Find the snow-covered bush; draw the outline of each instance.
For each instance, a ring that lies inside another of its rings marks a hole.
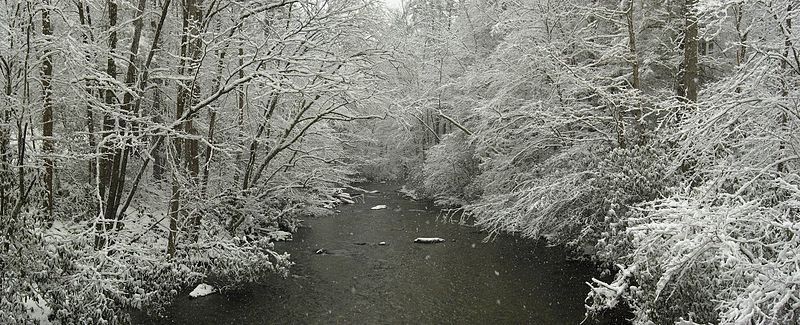
[[[53,258],[54,250],[46,244],[40,230],[43,226],[42,218],[40,214],[23,212],[16,219],[6,215],[0,215],[0,291],[0,323],[8,324],[33,322],[28,312],[26,303],[30,301],[36,301],[42,294],[40,290],[39,283],[50,275],[49,271],[59,262]]]
[[[179,291],[200,281],[209,279],[223,285],[254,281],[275,273],[286,275],[289,264],[288,256],[274,253],[269,237],[263,236],[257,238],[225,235],[224,225],[208,220],[202,222],[199,234],[194,242],[188,238],[172,258],[165,254],[166,244],[164,231],[144,226],[157,221],[144,217],[137,220],[142,225],[123,228],[112,245],[97,251],[93,244],[93,236],[85,236],[86,230],[92,223],[73,224],[69,226],[58,222],[51,228],[19,226],[13,234],[14,238],[2,238],[7,249],[0,256],[0,280],[4,284],[0,302],[0,323],[28,323],[34,315],[24,308],[34,301],[42,303],[50,313],[49,318],[64,323],[116,324],[129,322],[127,310],[144,309],[151,313],[158,313]]]
[[[572,148],[555,154],[525,172],[522,165],[513,172],[501,170],[485,170],[480,177],[491,185],[480,199],[466,208],[478,218],[478,224],[494,231],[499,230],[517,232],[530,237],[545,237],[555,244],[567,244],[585,253],[597,253],[601,259],[611,260],[624,252],[628,244],[623,240],[617,240],[618,233],[626,231],[623,219],[631,206],[664,196],[675,183],[675,178],[671,176],[665,150],[655,146],[640,146],[624,149],[620,148],[612,149],[605,146],[577,145]]]
[[[596,148],[589,144],[575,146],[554,154],[543,161],[537,162],[535,157],[513,153],[506,155],[498,155],[485,160],[481,167],[482,171],[478,181],[484,189],[483,195],[477,200],[464,208],[475,217],[477,224],[494,232],[502,231],[515,232],[528,237],[545,237],[556,243],[564,243],[576,237],[582,230],[588,209],[585,204],[592,200],[589,196],[597,176],[593,169],[599,162],[595,153],[608,147]]]
[[[358,144],[347,148],[349,158],[360,176],[368,180],[379,181],[405,180],[411,178],[421,178],[419,168],[422,164],[423,160],[422,152],[416,138],[404,130],[406,121],[400,118],[393,118],[381,121],[371,121],[363,127],[354,128],[354,140]]]
[[[800,225],[796,214],[800,205],[800,190],[797,178],[790,181],[776,180],[773,184],[774,189],[789,192],[790,197],[782,203],[768,208],[758,200],[746,201],[734,196],[727,196],[715,203],[698,195],[683,195],[655,201],[639,209],[639,217],[630,217],[627,232],[635,248],[625,260],[636,271],[625,279],[630,284],[630,290],[618,292],[635,308],[636,323],[670,323],[682,317],[698,323],[718,322],[726,324],[790,324],[798,321],[800,306],[800,255]],[[606,286],[600,283],[593,291]]]
[[[477,197],[478,191],[472,184],[473,179],[478,175],[478,161],[475,156],[474,149],[463,132],[456,132],[444,136],[441,142],[428,150],[423,169],[424,180],[423,189],[425,194],[435,199],[436,204],[447,206],[462,206]]]
[[[594,219],[586,220],[583,232],[576,240],[591,244],[596,243],[595,257],[601,260],[610,262],[627,253],[630,245],[625,235],[628,215],[632,212],[631,208],[643,203],[668,196],[677,184],[678,176],[671,166],[668,151],[661,144],[653,142],[645,145],[613,149],[597,166],[596,178],[591,196],[593,201],[588,204],[589,209],[595,209]]]
[[[620,276],[615,284],[627,283],[615,298],[600,293],[607,284],[596,282],[591,297],[597,298],[590,310],[602,309],[615,300],[624,299],[634,308],[637,324],[686,322],[732,324],[796,324],[800,308],[800,272],[797,254],[800,250],[800,229],[798,216],[800,197],[795,131],[798,126],[797,116],[786,107],[796,107],[797,89],[784,87],[797,81],[797,74],[788,72],[777,64],[768,64],[755,56],[729,76],[709,84],[695,110],[686,116],[673,135],[674,155],[672,164],[682,171],[681,190],[667,197],[641,205],[625,217],[626,229],[621,233],[631,245],[629,253],[618,260],[632,276]],[[775,9],[764,3],[750,3],[754,14]],[[775,51],[766,46],[763,51]]]

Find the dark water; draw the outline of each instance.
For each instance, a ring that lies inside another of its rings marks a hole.
[[[342,206],[335,216],[307,220],[292,242],[278,243],[277,249],[291,254],[296,265],[292,267],[292,277],[244,287],[237,290],[196,299],[180,298],[168,309],[165,318],[148,320],[143,323],[204,324],[375,324],[398,323],[427,324],[579,324],[584,318],[584,299],[588,288],[585,283],[598,273],[596,268],[584,262],[566,261],[564,252],[529,241],[506,236],[483,244],[484,235],[473,228],[435,221],[438,213],[430,203],[408,201],[398,196],[395,185],[375,184],[367,188],[380,190],[379,194],[366,194],[364,203]],[[443,237],[447,242],[436,244],[414,244],[415,237]],[[370,207],[384,203],[389,209],[374,211]],[[328,254],[316,255],[316,249],[326,249]]]

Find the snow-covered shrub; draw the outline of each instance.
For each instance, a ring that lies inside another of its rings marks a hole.
[[[204,205],[198,213],[206,218],[225,225],[227,232],[233,235],[259,233],[268,229],[285,229],[291,231],[296,230],[291,226],[295,223],[289,219],[297,218],[297,213],[293,210],[298,208],[297,204],[293,204],[284,200],[278,200],[274,198],[264,199],[247,192],[226,192]]]
[[[231,204],[220,195],[220,200],[211,199],[197,204],[179,219],[180,228],[185,230],[179,235],[176,253],[171,257],[166,253],[168,232],[166,219],[153,207],[138,206],[124,218],[125,227],[108,231],[108,246],[98,249],[95,245],[95,219],[84,216],[73,218],[60,217],[52,224],[45,220],[41,210],[26,210],[14,219],[8,215],[0,215],[0,279],[3,289],[0,293],[0,324],[28,323],[47,318],[66,324],[78,324],[129,323],[127,310],[142,309],[150,313],[157,313],[172,300],[178,292],[200,281],[211,281],[221,286],[259,280],[270,274],[286,274],[289,264],[288,257],[274,252],[269,233],[255,232],[256,222],[247,232],[256,236],[245,236],[242,231],[232,234],[226,230],[228,218],[217,218],[209,212],[201,216],[199,226],[189,230],[189,220],[203,211],[202,207],[216,206],[218,213],[254,214],[259,209],[278,203],[272,200],[244,202],[241,206]],[[283,217],[272,209],[263,209],[259,215],[273,232],[296,225],[297,214]],[[43,315],[29,312],[35,301],[47,313]]]
[[[428,150],[423,169],[424,180],[423,189],[425,194],[435,199],[437,204],[448,206],[462,206],[476,197],[478,191],[472,184],[473,179],[478,175],[478,161],[475,157],[473,148],[463,132],[456,132],[444,136],[439,144],[435,145]]]
[[[610,262],[627,253],[630,245],[626,236],[627,217],[633,207],[642,203],[668,196],[677,184],[678,178],[670,164],[670,160],[666,149],[658,143],[650,143],[646,145],[623,148],[616,148],[606,155],[597,167],[597,177],[593,184],[592,201],[588,204],[589,208],[595,210],[594,218],[586,220],[584,230],[576,240],[591,244],[596,243],[596,258]]]
[[[267,234],[271,231],[278,230],[293,232],[297,230],[301,217],[305,215],[314,215],[318,216],[328,214],[331,210],[323,209],[324,197],[319,194],[313,194],[306,191],[297,191],[298,193],[293,195],[285,192],[279,193],[272,193],[260,195],[248,192],[226,192],[206,202],[196,213],[204,219],[208,218],[220,224],[224,224],[228,232],[234,235],[246,234],[250,235]]]
[[[770,12],[775,11],[786,15],[785,4],[749,2],[738,8],[753,15],[764,15],[748,28],[759,31],[761,41],[753,45],[758,49],[734,71],[717,81],[708,83],[693,110],[683,117],[672,138],[675,156],[672,164],[683,171],[682,190],[667,197],[643,204],[624,219],[627,224],[624,234],[631,246],[631,252],[618,260],[633,276],[621,277],[631,285],[618,293],[635,311],[637,324],[686,322],[732,324],[797,324],[800,307],[800,262],[796,254],[800,251],[800,229],[798,216],[800,197],[796,130],[799,124],[795,112],[798,88],[789,86],[797,83],[798,74],[767,58],[782,56],[784,37],[766,26],[778,23]],[[592,309],[603,308],[614,299],[595,300]],[[599,293],[606,284],[595,283],[594,297],[611,297]]]
[[[183,238],[184,242],[172,258],[166,254],[165,232],[143,226],[156,221],[143,217],[137,220],[143,227],[130,226],[121,230],[112,244],[100,250],[95,249],[92,236],[80,236],[91,225],[85,223],[69,226],[59,223],[50,228],[35,228],[19,227],[13,240],[3,239],[10,249],[1,255],[3,292],[0,296],[0,323],[29,323],[32,316],[23,307],[31,301],[40,301],[51,313],[49,318],[67,324],[116,324],[129,322],[127,310],[144,309],[151,313],[158,313],[179,291],[200,281],[212,281],[224,285],[260,280],[270,274],[286,274],[289,265],[288,256],[275,253],[269,238],[265,236],[257,238],[225,235],[224,226],[210,219],[203,221],[196,239]]]
[[[483,188],[483,196],[464,208],[476,217],[476,224],[493,232],[505,231],[517,232],[524,236],[533,237],[546,237],[556,243],[564,243],[578,235],[583,227],[585,204],[590,200],[589,195],[596,177],[593,168],[599,161],[594,153],[602,149],[587,144],[575,146],[554,154],[542,161],[537,161],[538,157],[524,156],[519,154],[497,155],[484,160],[481,166],[482,172],[477,181]]]
[[[499,230],[517,232],[530,237],[545,237],[555,244],[567,244],[586,253],[598,253],[602,259],[611,259],[625,251],[627,245],[624,240],[617,240],[618,232],[625,232],[625,224],[622,219],[631,206],[661,197],[675,184],[664,150],[657,146],[638,146],[624,149],[605,146],[582,144],[554,154],[540,163],[529,161],[513,169],[485,170],[481,176],[487,189],[479,200],[467,207],[469,211],[478,217],[478,223],[494,231]],[[495,166],[495,162],[491,162],[483,168]],[[528,170],[524,169],[525,164],[531,164]]]
[[[35,213],[24,212],[15,218],[4,214],[0,216],[0,323],[7,324],[21,323],[20,324],[33,322],[27,308],[27,302],[37,300],[42,294],[39,284],[50,275],[49,271],[58,263],[53,257],[54,252],[52,247],[47,246],[41,232],[43,225],[42,216]]]
[[[69,216],[76,222],[85,221],[95,217],[98,210],[94,184],[74,182],[63,182],[60,190],[62,195],[57,196],[58,204],[54,205],[59,209],[55,213],[56,215]]]
[[[421,177],[420,167],[423,162],[422,150],[416,137],[408,131],[407,121],[401,118],[392,118],[384,120],[364,122],[362,127],[354,128],[353,140],[357,145],[350,146],[346,149],[349,155],[348,162],[352,163],[360,176],[371,181],[386,181],[416,179]]]
[[[620,293],[635,309],[637,324],[652,321],[659,324],[677,321],[681,317],[698,323],[749,324],[788,324],[797,322],[800,308],[800,255],[800,223],[797,218],[800,198],[797,178],[790,182],[779,180],[774,183],[775,188],[791,192],[791,197],[778,206],[766,207],[757,200],[745,201],[733,196],[724,197],[724,202],[711,202],[695,196],[684,195],[656,201],[639,209],[643,213],[637,218],[630,218],[627,232],[632,239],[635,249],[626,260],[635,272],[626,278],[631,289]],[[599,283],[594,291],[605,286]]]

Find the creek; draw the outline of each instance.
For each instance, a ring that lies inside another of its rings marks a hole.
[[[307,219],[292,241],[276,243],[276,251],[289,252],[295,265],[291,269],[291,276],[285,279],[276,276],[265,283],[246,285],[235,290],[191,300],[184,294],[167,308],[165,318],[149,320],[153,323],[192,324],[315,324],[319,323],[360,324],[410,323],[415,324],[578,324],[584,319],[584,301],[588,288],[585,283],[599,274],[597,267],[586,261],[571,261],[562,249],[514,236],[500,236],[484,243],[485,233],[471,227],[441,221],[439,210],[431,202],[407,200],[401,197],[396,184],[368,184],[363,187],[379,193],[367,194],[355,204],[338,206],[339,212],[331,216]],[[413,243],[416,237],[442,237],[446,242],[432,244]],[[371,210],[374,205],[386,205],[387,209]],[[603,324],[617,324],[618,320],[606,319]]]

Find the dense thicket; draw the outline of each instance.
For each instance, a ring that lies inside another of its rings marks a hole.
[[[380,4],[358,0],[317,1],[295,0],[243,1],[234,0],[28,1],[5,0],[0,6],[0,120],[0,323],[27,323],[41,308],[55,320],[65,323],[125,323],[129,308],[158,307],[183,287],[204,279],[222,284],[252,280],[273,272],[285,273],[288,256],[272,251],[272,241],[295,229],[298,216],[323,213],[325,201],[352,178],[353,170],[342,159],[353,121],[374,118],[382,95],[373,86],[378,77],[371,68],[387,59],[375,38],[383,28]]]
[[[395,65],[394,75],[397,91],[392,94],[404,113],[401,126],[379,134],[388,144],[373,164],[403,164],[395,170],[443,204],[457,204],[481,226],[493,232],[506,231],[568,245],[620,270],[613,283],[593,282],[587,307],[591,314],[626,302],[633,309],[636,324],[668,324],[682,320],[699,323],[784,324],[798,322],[800,306],[800,234],[797,135],[800,80],[798,2],[789,0],[572,1],[568,0],[413,0],[395,14],[393,22],[401,64]]]
[[[0,323],[29,322],[32,308],[48,308],[50,317],[65,323],[126,322],[128,308],[159,307],[184,286],[205,278],[224,283],[253,280],[269,272],[286,273],[287,256],[272,251],[272,242],[295,228],[301,215],[322,214],[335,192],[356,177],[404,180],[452,211],[462,211],[491,233],[509,232],[566,246],[619,270],[614,282],[593,281],[587,301],[589,315],[626,303],[634,311],[634,323],[793,323],[800,317],[800,183],[796,131],[800,117],[799,4],[792,0],[591,0],[410,0],[386,18],[379,4],[366,0],[130,0],[5,0],[0,7],[0,238]]]

